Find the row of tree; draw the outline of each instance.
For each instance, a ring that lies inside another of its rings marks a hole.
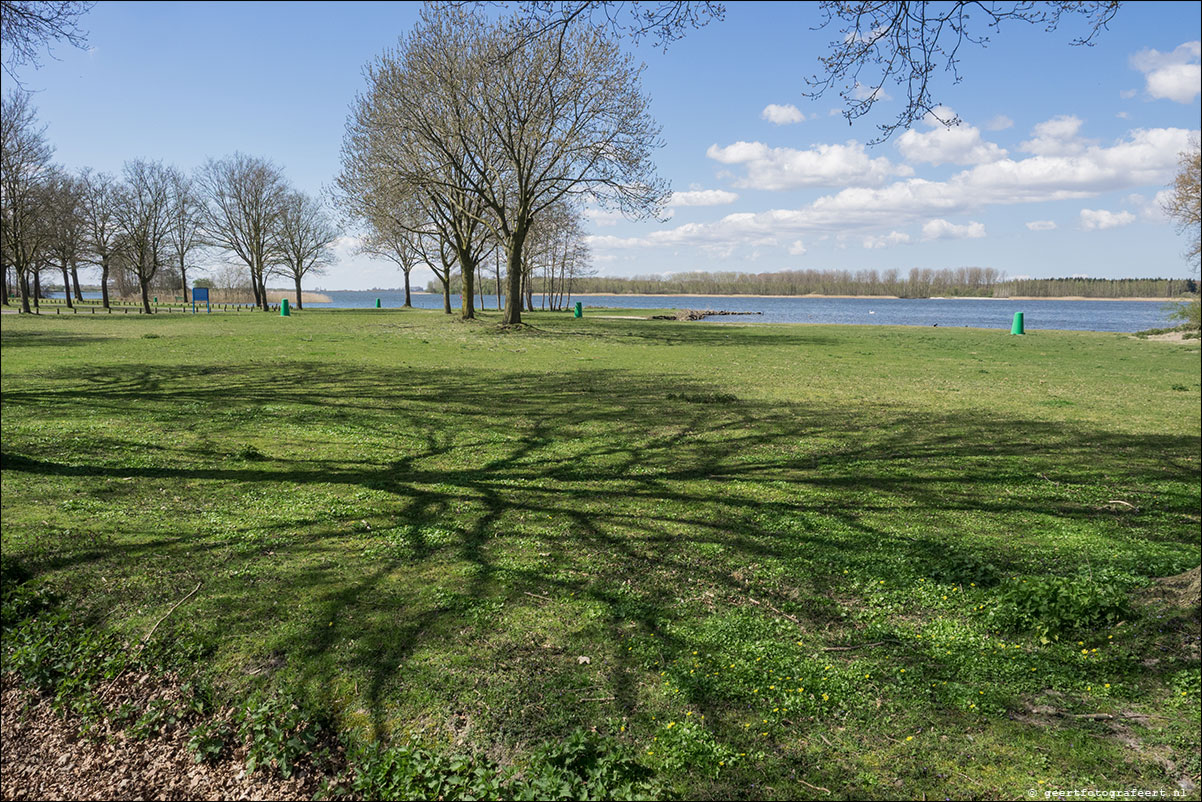
[[[600,28],[581,23],[548,28],[519,13],[493,22],[465,4],[426,5],[414,30],[367,67],[368,89],[356,98],[346,129],[335,198],[348,218],[365,230],[364,250],[393,260],[406,275],[407,304],[410,269],[424,262],[430,266],[444,290],[444,306],[449,312],[451,287],[461,290],[463,318],[473,318],[477,288],[489,264],[505,301],[504,324],[518,324],[537,291],[556,305],[567,303],[573,282],[586,270],[587,253],[578,206],[585,199],[636,218],[656,214],[668,198],[667,184],[655,175],[650,153],[662,144],[638,81],[642,69]]]
[[[951,297],[1076,296],[1104,298],[1171,297],[1197,292],[1197,282],[1191,279],[1094,279],[1088,278],[1006,279],[1004,272],[993,268],[963,267],[951,269],[874,270],[804,270],[769,272],[756,274],[732,272],[693,272],[663,276],[638,276],[630,278],[590,277],[577,281],[577,292],[596,294],[667,294],[752,295],[806,295],[895,296],[905,298]]]
[[[81,264],[99,268],[102,305],[108,307],[110,278],[116,278],[119,286],[136,283],[144,312],[149,313],[152,286],[179,287],[188,299],[188,274],[200,252],[214,248],[235,258],[248,272],[255,305],[268,309],[266,280],[275,274],[294,281],[297,307],[302,305],[301,282],[306,275],[318,273],[333,260],[332,245],[339,235],[318,200],[289,186],[280,168],[269,161],[239,154],[208,162],[193,175],[157,161],[131,160],[118,177],[85,169],[75,176],[53,162],[53,153],[27,94],[17,89],[4,98],[2,114],[3,141],[0,168],[4,304],[15,289],[24,312],[30,312],[30,299],[40,297],[44,271],[60,272],[68,306],[82,299],[78,271]]]

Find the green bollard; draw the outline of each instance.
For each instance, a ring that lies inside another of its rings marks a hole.
[[[582,318],[582,303],[576,301],[574,311],[574,318]]]
[[[376,301],[375,307],[377,308],[381,308],[381,299],[377,298]]]
[[[289,302],[287,298],[282,298],[280,306],[280,316],[285,317],[290,316],[290,309]]]
[[[1015,312],[1012,325],[1011,332],[1012,335],[1024,335],[1024,312]]]

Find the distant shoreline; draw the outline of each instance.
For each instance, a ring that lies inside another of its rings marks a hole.
[[[1170,297],[1132,297],[1124,298],[1073,296],[1013,296],[1005,297],[983,296],[955,296],[916,298],[904,298],[894,295],[839,295],[815,294],[793,295],[743,294],[648,293],[576,293],[577,296],[595,296],[645,298],[681,297],[686,298],[730,298],[849,299],[886,300],[972,300],[995,301],[1122,301],[1166,303],[1175,301],[1188,300],[1188,296]],[[404,290],[328,290],[325,292],[400,292]],[[437,295],[441,293],[415,292],[414,295]]]

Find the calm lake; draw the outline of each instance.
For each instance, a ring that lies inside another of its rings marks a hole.
[[[1163,303],[1138,301],[1071,301],[1049,300],[1021,301],[985,299],[907,299],[750,297],[744,296],[698,297],[676,296],[581,295],[572,297],[588,309],[681,308],[757,312],[761,315],[712,318],[717,323],[790,323],[943,326],[1009,329],[1015,312],[1023,311],[1026,330],[1052,329],[1133,332],[1172,325]],[[321,291],[332,299],[330,303],[306,304],[314,308],[373,308],[379,298],[383,307],[401,307],[405,298],[402,291]],[[416,307],[436,309],[443,307],[440,294],[413,294],[413,302]],[[496,309],[496,297],[485,295],[485,308]],[[452,303],[458,309],[459,296],[453,296]]]

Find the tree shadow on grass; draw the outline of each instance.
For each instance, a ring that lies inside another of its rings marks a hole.
[[[79,408],[112,420],[111,432],[71,444],[27,441],[4,445],[5,489],[29,494],[61,484],[134,515],[152,492],[206,492],[206,503],[249,510],[210,527],[171,507],[101,543],[79,540],[92,524],[6,534],[6,549],[26,550],[42,571],[115,573],[133,583],[143,597],[118,603],[163,603],[200,577],[207,585],[190,626],[249,651],[287,654],[292,678],[320,701],[381,733],[397,729],[396,712],[474,716],[486,731],[518,739],[548,736],[600,712],[631,714],[645,701],[646,657],[632,655],[633,639],[655,638],[661,662],[699,647],[688,632],[700,617],[754,610],[834,641],[855,634],[838,601],[855,595],[843,572],[900,580],[928,577],[957,583],[965,570],[1071,572],[1093,553],[1128,548],[1134,538],[1179,555],[1196,546],[1199,438],[1185,435],[1130,435],[1045,421],[928,412],[889,406],[847,406],[753,401],[683,376],[583,369],[562,373],[354,368],[316,362],[284,366],[247,365],[205,370],[144,365],[51,374],[45,387],[5,392],[7,414],[69,418]],[[1155,508],[1136,514],[1104,504],[1116,494],[1156,492]],[[150,442],[138,426],[187,433],[192,440]],[[716,701],[692,700],[718,722],[732,712]],[[1040,527],[1079,533],[1073,542],[1046,541]],[[114,482],[132,483],[129,499],[111,492]],[[254,438],[259,457],[247,456],[244,439]]]

